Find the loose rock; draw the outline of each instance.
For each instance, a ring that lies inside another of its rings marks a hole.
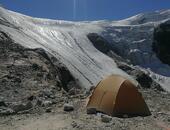
[[[64,111],[68,111],[66,112],[73,111],[74,110],[74,106],[69,104],[64,104]]]
[[[12,107],[13,110],[17,113],[17,112],[31,109],[33,106],[34,105],[30,102],[26,103],[14,103]]]
[[[112,119],[113,118],[107,115],[101,115],[101,121],[107,123],[109,123]]]
[[[0,106],[2,106],[6,107],[7,105],[4,101],[0,101]]]
[[[77,124],[74,120],[71,124],[73,128],[77,127]]]
[[[0,115],[9,115],[14,113],[14,110],[10,109],[12,108],[1,107],[0,110]]]
[[[151,79],[148,75],[141,71],[136,70],[132,70],[134,71],[131,71],[131,75],[135,76],[136,80],[139,82],[142,87],[146,88],[150,88],[153,81],[152,78]]]
[[[51,101],[45,100],[47,101],[42,101],[42,106],[44,107],[48,107],[52,105],[52,101]]]
[[[53,94],[51,89],[47,89],[43,90],[43,92],[44,96],[51,97]]]
[[[87,108],[87,114],[96,114],[97,112],[95,108]]]
[[[32,95],[28,97],[27,100],[32,101],[37,98],[33,95]]]
[[[48,113],[52,112],[52,108],[50,107],[49,106],[46,110],[47,114]]]

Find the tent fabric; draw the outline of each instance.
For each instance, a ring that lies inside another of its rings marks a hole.
[[[125,114],[130,115],[141,115],[147,116],[145,115],[150,115],[150,112],[147,105],[144,100],[141,94],[142,93],[139,93],[136,86],[128,80],[121,76],[117,75],[111,75],[105,79],[99,82],[99,83],[94,90],[89,98],[88,105],[87,103],[87,108],[94,108],[98,111],[105,113],[109,115],[116,116],[120,116]]]

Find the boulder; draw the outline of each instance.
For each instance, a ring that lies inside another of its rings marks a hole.
[[[142,71],[138,70],[134,70],[130,72],[130,76],[131,75],[136,78],[136,79],[143,88],[150,88],[152,84],[153,81],[151,77],[150,77]]]
[[[150,74],[148,74],[136,67],[137,68],[130,66],[132,65],[128,65],[128,64],[123,62],[119,62],[117,61],[116,63],[118,67],[119,68],[121,69],[136,79],[141,87],[144,88],[152,88],[156,89],[160,91],[164,91],[164,90],[161,85],[152,79],[149,75]]]
[[[28,110],[32,108],[33,106],[34,105],[30,102],[26,102],[28,103],[16,103],[12,104],[12,108],[16,113],[22,111]]]
[[[70,104],[66,103],[65,105],[64,103],[64,111],[65,111],[69,112],[74,110],[74,106]]]
[[[112,117],[107,115],[101,115],[101,121],[105,123],[109,123],[112,119]]]
[[[87,114],[96,114],[97,112],[95,108],[87,108]]]

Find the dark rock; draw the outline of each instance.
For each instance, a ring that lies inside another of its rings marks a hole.
[[[52,104],[56,104],[61,100],[55,99],[53,99],[52,102]]]
[[[14,77],[14,82],[22,83],[21,82],[21,78],[20,77],[16,77],[15,79]]]
[[[124,71],[128,73],[129,73],[134,70],[131,66],[123,62],[116,62],[118,67],[119,68]]]
[[[139,83],[143,88],[151,88],[152,82],[153,81],[152,78],[151,79],[148,75],[141,71],[135,70],[131,71],[130,74],[134,76]]]
[[[64,104],[64,111],[65,111],[69,112],[74,110],[74,106],[70,104]]]
[[[44,102],[40,99],[38,99],[36,105],[41,106],[42,106],[42,102]]]
[[[16,113],[22,111],[28,110],[32,108],[33,106],[34,105],[30,102],[26,103],[14,103],[12,106],[12,108]]]
[[[74,78],[71,74],[66,67],[62,66],[59,68],[60,75],[60,79],[64,90],[69,91],[69,89],[73,88],[72,87],[76,87],[77,86]],[[72,84],[70,87],[69,84],[71,81],[72,83]],[[73,85],[74,83],[74,86]]]
[[[112,119],[112,117],[107,115],[101,115],[101,121],[105,123],[109,123]]]
[[[96,33],[89,33],[87,36],[92,43],[93,43],[94,47],[105,54],[109,52],[109,50],[110,52],[112,47],[109,45],[108,41],[101,36]]]
[[[33,63],[32,66],[32,67],[34,70],[38,70],[40,68],[38,64]]]
[[[151,88],[154,88],[159,91],[165,91],[160,84],[159,84],[155,81],[153,81],[151,85]]]
[[[170,118],[168,118],[167,121],[170,122]]]
[[[116,62],[118,67],[119,68],[121,69],[133,77],[138,81],[140,87],[141,86],[143,88],[153,88],[160,91],[164,91],[164,90],[161,85],[152,79],[149,75],[150,74],[147,74],[138,68],[133,67],[129,65],[128,64],[123,62],[118,62],[118,61]]]
[[[108,42],[108,40],[107,40],[102,36],[96,33],[89,33],[87,36],[88,38],[92,43],[96,49],[110,57],[116,62],[117,61],[121,61],[130,63],[130,61],[121,57],[120,54],[119,49],[117,49],[116,45],[115,47],[113,43]]]
[[[74,121],[71,123],[71,125],[74,129],[75,128],[79,125]]]
[[[7,107],[7,105],[4,101],[0,101],[0,108],[2,106]]]
[[[161,24],[157,27],[155,28],[154,33],[154,37],[153,42],[154,40],[152,47],[153,47],[153,51],[155,52],[157,56],[162,62],[170,65],[170,50],[169,52],[170,48],[170,21],[168,21],[166,22]]]
[[[87,114],[97,114],[97,112],[95,108],[87,108]]]
[[[28,97],[27,100],[32,101],[37,98],[33,95],[32,95]]]
[[[48,113],[52,112],[52,108],[51,107],[47,107],[49,108],[46,108],[46,112]]]
[[[0,107],[0,115],[10,115],[15,113],[13,109],[4,107]]]

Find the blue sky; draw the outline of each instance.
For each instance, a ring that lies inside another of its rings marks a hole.
[[[170,0],[1,0],[0,3],[1,4],[6,8],[15,11],[28,15],[36,17],[55,19],[68,20],[78,21],[87,20],[101,20],[105,19],[110,20],[116,20],[126,18],[142,12],[148,12],[156,10],[166,9],[170,9]]]

